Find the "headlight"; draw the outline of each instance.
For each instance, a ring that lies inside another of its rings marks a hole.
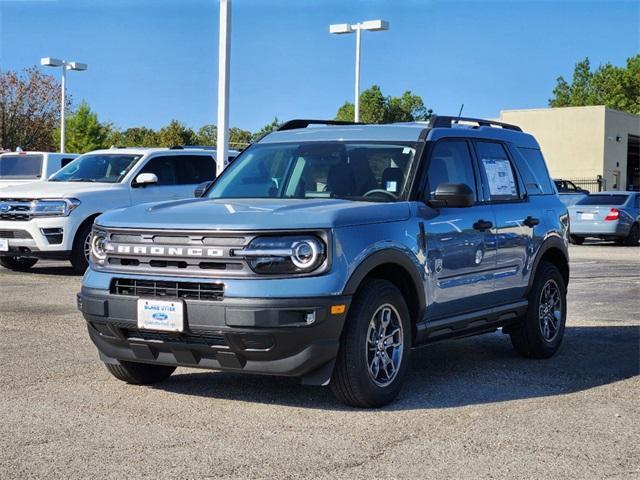
[[[32,202],[31,213],[32,216],[42,217],[51,216],[68,216],[75,208],[79,206],[81,202],[76,199],[64,199],[60,200],[36,200]]]
[[[324,263],[327,257],[325,244],[321,239],[314,236],[290,236],[285,237],[256,237],[245,249],[233,251],[235,255],[245,257],[250,267],[254,272],[262,274],[275,274],[308,273],[315,271]]]
[[[92,232],[90,243],[91,248],[90,253],[91,261],[99,265],[104,265],[107,256],[107,252],[106,248],[108,239],[107,233],[101,230],[94,229]]]

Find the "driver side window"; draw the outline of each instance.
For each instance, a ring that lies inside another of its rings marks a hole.
[[[436,190],[439,185],[444,183],[459,184],[465,184],[473,191],[475,200],[477,200],[476,186],[475,177],[471,155],[469,150],[468,143],[464,140],[444,140],[436,143],[431,155],[427,177],[427,182],[426,201],[434,200]]]

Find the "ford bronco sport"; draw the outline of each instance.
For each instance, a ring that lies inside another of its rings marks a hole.
[[[359,407],[377,407],[392,401],[400,391],[412,348],[444,339],[497,331],[508,334],[518,354],[543,359],[556,353],[564,335],[569,268],[567,250],[567,208],[560,202],[536,140],[515,126],[485,120],[435,116],[427,123],[368,125],[302,120],[291,121],[247,148],[199,198],[135,206],[106,213],[96,219],[91,240],[91,265],[84,278],[77,304],[87,321],[89,334],[108,370],[118,379],[135,384],[149,384],[167,379],[178,366],[299,377],[304,385],[328,385],[340,401]]]

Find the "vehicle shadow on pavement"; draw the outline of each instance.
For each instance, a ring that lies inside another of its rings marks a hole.
[[[640,374],[640,326],[612,326],[608,327],[567,327],[562,348],[554,358],[544,360],[524,359],[515,354],[507,336],[500,333],[435,344],[413,351],[412,364],[401,393],[396,401],[383,409],[388,411],[457,407],[531,398],[568,394],[623,380]],[[328,388],[304,387],[295,379],[214,372],[181,374],[179,369],[170,379],[153,387],[179,394],[307,408],[338,410],[348,409],[332,397]]]
[[[36,264],[35,266],[24,272],[13,272],[9,270],[0,268],[2,273],[5,273],[19,275],[40,275],[63,276],[68,277],[75,276],[82,279],[82,275],[76,273],[71,266],[64,263],[58,266],[48,265],[42,265]]]

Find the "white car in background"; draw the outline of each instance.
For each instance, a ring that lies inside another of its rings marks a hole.
[[[47,180],[51,175],[67,165],[76,158],[79,154],[69,153],[56,153],[32,151],[28,152],[19,150],[15,152],[9,152],[0,154],[0,189],[7,187],[29,183],[38,181],[42,182]]]
[[[0,265],[15,271],[29,270],[40,259],[70,260],[75,271],[80,274],[86,270],[90,248],[90,233],[94,219],[105,211],[145,203],[193,197],[196,186],[216,179],[215,151],[199,148],[114,148],[86,153],[80,156],[53,175],[48,181],[0,189]],[[230,152],[231,159],[238,152]]]

